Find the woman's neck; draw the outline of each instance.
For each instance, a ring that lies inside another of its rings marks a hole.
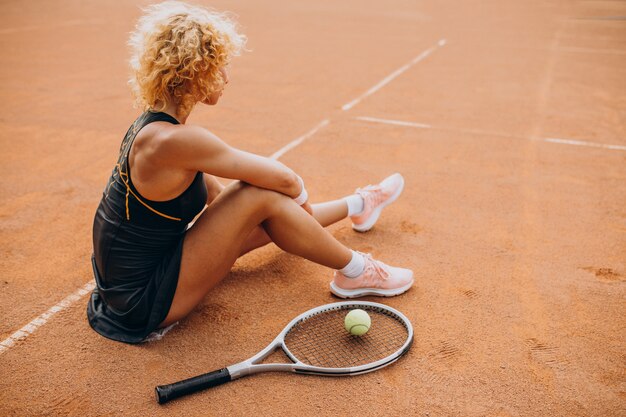
[[[172,102],[168,102],[161,112],[165,113],[173,117],[177,120],[182,124],[186,124],[185,123],[192,109],[185,113],[179,113],[180,109],[176,104]],[[161,107],[159,102],[157,102],[155,107]]]

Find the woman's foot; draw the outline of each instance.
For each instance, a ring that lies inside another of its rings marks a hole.
[[[379,218],[383,208],[395,201],[402,192],[404,187],[404,180],[401,174],[396,173],[382,180],[378,185],[369,185],[363,188],[358,188],[355,193],[359,195],[363,198],[364,206],[363,211],[357,214],[351,216],[352,223],[352,228],[359,232],[365,232],[371,229]]]
[[[331,292],[337,296],[343,298],[353,298],[370,295],[390,297],[404,293],[413,285],[414,280],[412,271],[408,269],[389,266],[380,261],[374,260],[370,254],[363,254],[365,261],[365,267],[362,273],[355,278],[349,278],[338,271],[335,272],[334,279],[330,284]]]

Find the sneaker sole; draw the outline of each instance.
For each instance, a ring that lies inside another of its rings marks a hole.
[[[358,232],[366,232],[370,230],[374,225],[377,221],[383,209],[395,201],[403,191],[405,182],[403,176],[402,179],[401,184],[397,191],[386,201],[374,210],[368,220],[362,224],[358,225],[353,223],[352,226],[353,229]]]
[[[363,288],[359,289],[351,290],[342,289],[336,286],[334,282],[330,282],[330,289],[332,293],[338,297],[343,298],[356,298],[371,295],[375,296],[390,297],[402,294],[410,289],[414,282],[413,278],[411,282],[404,286],[396,289],[391,289]]]

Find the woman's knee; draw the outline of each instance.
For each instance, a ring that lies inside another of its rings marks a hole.
[[[247,204],[255,206],[266,211],[271,211],[281,206],[285,202],[291,200],[289,197],[281,193],[275,191],[262,188],[239,181],[234,190],[245,199]]]

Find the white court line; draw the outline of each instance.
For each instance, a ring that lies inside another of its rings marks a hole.
[[[274,159],[278,159],[287,152],[292,149],[299,145],[307,139],[311,137],[321,129],[326,126],[330,123],[330,119],[325,119],[320,122],[314,127],[306,133],[287,144],[270,156],[269,158]]]
[[[567,144],[569,145],[580,146],[596,147],[615,150],[622,150],[626,151],[626,146],[620,145],[615,145],[598,143],[583,141],[567,139],[553,138],[545,138],[544,141],[552,143]]]
[[[495,136],[519,139],[532,140],[532,138],[527,136],[522,136],[493,132],[471,129],[438,127],[420,123],[402,121],[359,116],[354,119],[376,123],[395,125],[413,127],[425,129],[430,129],[450,131],[483,135]],[[541,138],[540,140],[545,142],[581,146],[594,147],[615,150],[622,150],[626,151],[626,146],[622,145],[616,145],[597,143],[577,140],[554,138]]]
[[[59,312],[65,310],[76,301],[80,299],[84,295],[92,291],[95,285],[93,281],[91,281],[55,305],[50,308],[44,313],[34,319],[29,323],[14,333],[6,339],[0,342],[0,354],[2,353],[12,346],[18,341],[25,338],[34,332],[38,328],[43,325],[52,317]]]
[[[395,125],[406,126],[420,128],[431,128],[431,125],[424,124],[411,122],[402,121],[385,119],[376,118],[360,116],[355,118],[358,120],[367,121],[377,123],[381,123]]]
[[[424,129],[440,130],[481,135],[494,136],[518,139],[528,139],[526,136],[519,136],[503,133],[494,132],[475,129],[458,128],[448,127],[439,127],[426,124],[396,120],[384,119],[360,116],[354,119],[376,123],[395,125],[413,127]]]
[[[353,107],[365,98],[379,90],[391,81],[414,65],[428,56],[437,49],[444,46],[446,43],[446,39],[440,39],[437,44],[426,50],[409,62],[392,73],[360,96],[348,103],[342,106],[342,110],[347,111]]]
[[[379,90],[405,71],[425,58],[437,49],[446,45],[446,40],[442,39],[437,42],[437,44],[424,51],[408,63],[404,65],[386,77],[373,87],[363,94],[350,102],[342,106],[342,110],[345,111],[349,110],[365,98]],[[324,119],[308,132],[294,140],[270,156],[273,159],[278,159],[287,152],[301,144],[303,142],[311,137],[321,129],[330,123],[330,119]]]
[[[36,329],[46,323],[52,316],[68,307],[83,296],[93,290],[95,285],[92,279],[88,283],[36,318],[6,339],[0,343],[0,355],[14,345],[16,341],[23,339],[34,332]],[[367,92],[347,105],[341,107],[344,111],[348,110],[363,99],[377,91],[392,80],[410,67],[426,57],[436,49],[445,45],[446,41],[443,38],[438,44],[423,52],[407,64],[387,77]],[[299,145],[311,137],[321,129],[330,124],[329,118],[323,120],[306,133],[290,142],[269,157],[276,160],[286,153]]]

